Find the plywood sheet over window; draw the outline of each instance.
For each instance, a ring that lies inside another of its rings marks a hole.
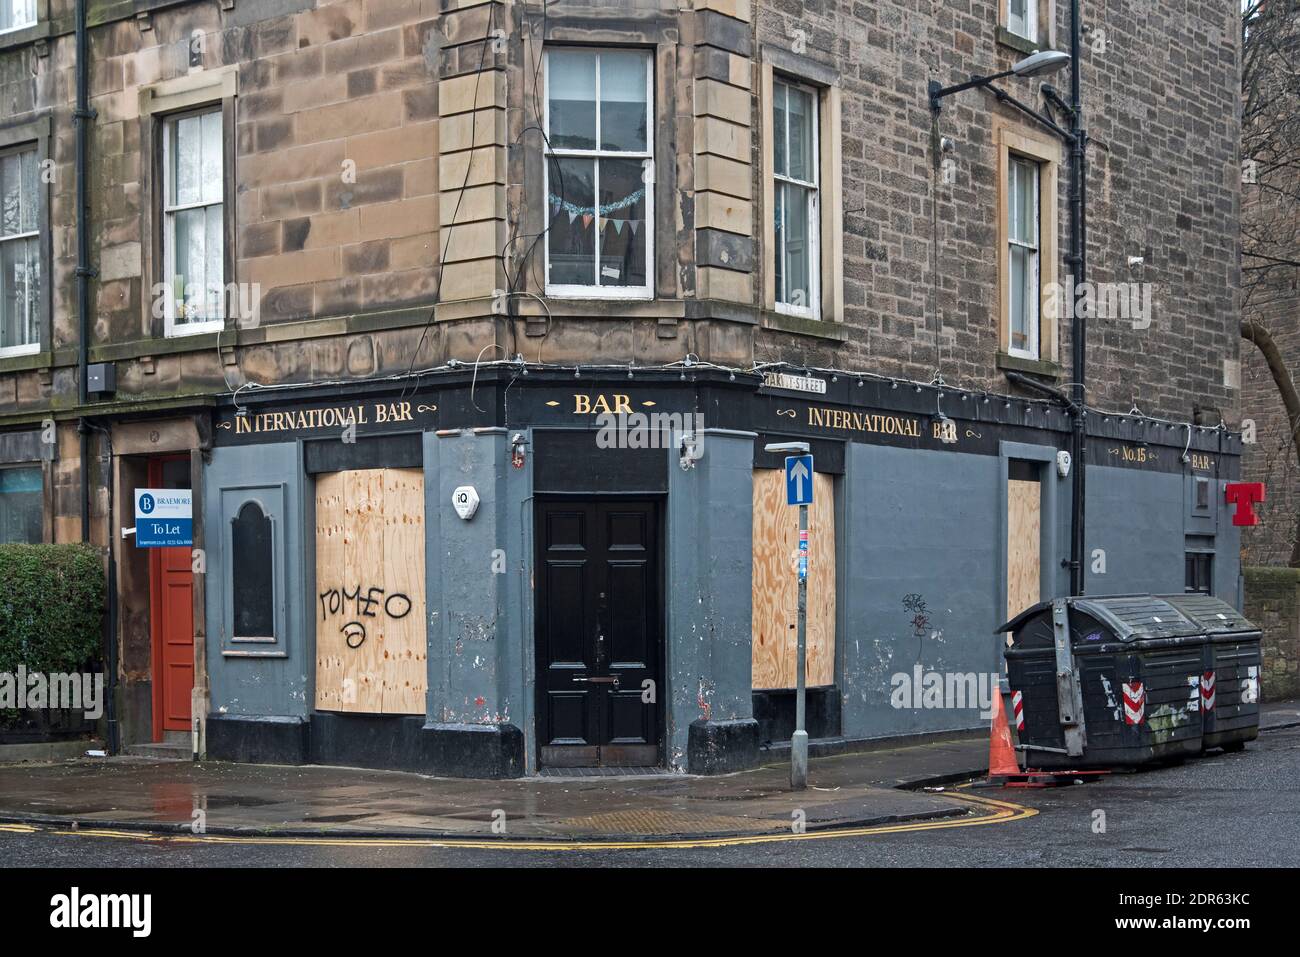
[[[1009,620],[1040,601],[1041,549],[1041,487],[1038,481],[1009,479],[1007,493],[1008,510],[1007,575],[1007,615]]]
[[[421,714],[425,712],[426,677],[424,475],[420,469],[368,469],[320,474],[316,481],[316,709],[368,713]]]
[[[753,472],[752,685],[754,689],[795,688],[797,663],[797,577],[795,557],[798,549],[798,508],[786,505],[783,470],[764,469]],[[833,477],[818,472],[814,477],[814,503],[809,509],[810,536],[807,623],[807,685],[811,687],[834,685],[836,581]]]

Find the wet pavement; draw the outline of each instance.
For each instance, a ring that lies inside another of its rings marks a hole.
[[[549,840],[647,840],[670,837],[751,836],[975,816],[983,812],[950,792],[907,789],[976,777],[986,765],[987,741],[981,737],[967,737],[812,759],[808,790],[795,794],[788,789],[788,765],[780,752],[768,755],[769,764],[756,770],[716,777],[645,773],[624,777],[534,777],[505,781],[436,778],[408,773],[311,766],[289,767],[115,757],[0,765],[0,821],[79,826],[238,835],[491,838]],[[1300,727],[1300,703],[1284,702],[1264,706],[1262,728]]]
[[[790,791],[786,763],[714,778],[669,774],[622,777],[537,777],[506,781],[434,778],[408,773],[312,766],[296,767],[149,760],[125,757],[0,766],[0,820],[48,823],[76,822],[83,827],[128,827],[235,834],[497,837],[544,839],[630,839],[675,836],[715,836],[790,832],[798,824],[810,830],[970,814],[970,805],[943,795],[896,790],[898,751],[815,759],[810,770],[810,788],[797,794]],[[908,748],[920,767],[935,762],[951,771],[954,758],[978,769],[983,743]]]
[[[1167,871],[1188,868],[1300,866],[1300,727],[1283,731],[1268,731],[1239,754],[1213,754],[1176,766],[1096,780],[1083,785],[1041,790],[981,789],[975,794],[1028,807],[1038,813],[997,819],[950,818],[871,829],[837,829],[760,837],[744,836],[711,842],[642,841],[605,846],[590,843],[385,839],[158,836],[149,834],[0,824],[0,867],[112,868],[112,880],[127,879],[125,871],[136,868],[440,867],[493,869],[494,888],[508,887],[498,869],[675,868],[901,867],[999,868],[1102,867],[1150,882],[1152,890],[1240,891],[1234,877],[1217,881],[1196,870],[1190,886]],[[999,905],[1006,876],[992,875],[985,891],[967,875],[960,894],[988,897],[994,921],[1009,909]],[[866,905],[881,908],[873,889]],[[886,906],[884,919],[898,916]],[[1018,928],[1014,914],[1004,922]],[[524,894],[536,885],[518,885]],[[1035,879],[1021,872],[1020,883]]]

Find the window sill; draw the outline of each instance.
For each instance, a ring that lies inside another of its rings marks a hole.
[[[548,299],[555,299],[577,301],[616,302],[646,302],[654,299],[653,291],[642,288],[632,288],[627,291],[609,286],[609,291],[597,291],[600,287],[593,287],[590,291],[581,287],[563,286],[553,286],[547,288],[545,295]]]
[[[53,353],[49,351],[39,351],[39,347],[34,351],[16,351],[8,353],[0,353],[0,373],[28,371],[36,369],[44,369],[53,366]]]
[[[847,337],[842,323],[801,317],[770,310],[763,311],[761,325],[765,328],[790,333],[826,339],[842,343]]]
[[[173,325],[165,331],[165,339],[182,339],[190,337],[205,335],[212,335],[222,332],[225,328],[226,324],[225,320],[218,320],[199,323]]]
[[[999,25],[996,29],[996,43],[1027,55],[1031,55],[1044,49],[1043,45],[1011,32],[1003,26]]]
[[[0,34],[0,51],[5,51],[30,44],[35,41],[47,39],[52,36],[53,31],[51,22],[47,20],[43,21],[38,20],[35,24],[6,32]]]
[[[1058,380],[1064,376],[1064,369],[1060,364],[1049,360],[1033,359],[998,352],[996,360],[996,364],[999,369],[1032,374]]]

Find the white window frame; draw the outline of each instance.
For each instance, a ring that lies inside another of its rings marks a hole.
[[[1023,27],[1023,32],[1017,28],[1017,18],[1014,18],[1011,9],[1011,0],[1006,0],[1007,6],[1007,28],[1008,32],[1034,43],[1038,43],[1038,26],[1037,21],[1038,7],[1037,0],[1025,0],[1026,10],[1024,21],[1019,26]]]
[[[18,3],[23,3],[30,19],[9,27],[0,28],[1,35],[32,27],[37,23],[38,19],[37,5],[36,0],[18,0]],[[13,9],[15,5],[15,0],[0,0],[0,3]]]
[[[1007,343],[1009,355],[1035,360],[1041,357],[1041,300],[1042,296],[1041,267],[1042,234],[1041,207],[1042,161],[1013,152],[1008,157],[1006,190],[1007,200],[1007,238],[1008,246],[1007,271]],[[1010,178],[1018,163],[1033,170],[1033,207],[1031,220],[1034,226],[1034,239],[1032,243],[1021,242],[1012,235],[1011,218],[1014,201]],[[1030,288],[1024,291],[1024,300],[1027,311],[1028,347],[1018,349],[1014,344],[1015,327],[1011,313],[1013,297],[1010,293],[1014,279],[1012,247],[1029,250],[1031,254],[1028,276]]]
[[[10,148],[0,149],[0,156],[11,155],[20,155],[27,152],[33,153],[38,168],[36,194],[28,199],[35,207],[35,230],[8,235],[0,235],[0,246],[12,242],[26,244],[36,238],[36,251],[37,265],[43,283],[50,282],[45,272],[39,238],[41,234],[40,152],[38,145],[29,143]],[[39,353],[41,349],[41,319],[40,312],[44,298],[43,293],[39,301],[34,304],[36,315],[29,317],[29,322],[35,326],[35,340],[21,345],[4,346],[0,345],[0,357],[20,356]]]
[[[821,119],[821,90],[778,75],[773,77],[772,127],[775,131],[775,112],[778,96],[784,95],[784,106],[787,118],[785,129],[785,151],[788,167],[790,154],[788,92],[792,89],[808,93],[812,107],[810,123],[812,139],[812,152],[810,168],[816,178],[809,182],[776,172],[774,151],[772,173],[774,181],[773,198],[774,212],[773,223],[777,222],[776,209],[783,204],[784,190],[775,188],[775,184],[791,184],[805,189],[808,203],[807,217],[809,233],[809,291],[808,302],[804,307],[784,301],[785,291],[778,286],[775,291],[775,308],[778,313],[812,319],[821,319],[821,228],[820,213],[821,183],[820,131]],[[777,242],[777,231],[774,226],[772,238],[776,263],[784,263],[785,245]],[[787,270],[781,268],[780,275],[783,280],[788,280]],[[780,222],[787,222],[782,208]]]
[[[225,208],[227,200],[224,150],[221,165],[221,201],[171,205],[173,171],[171,157],[175,132],[180,119],[214,113],[220,117],[222,125],[222,143],[228,134],[223,107],[217,104],[162,117],[162,213],[163,281],[167,287],[163,297],[165,337],[169,338],[209,333],[222,330],[225,325],[226,251]],[[177,303],[172,284],[175,274],[175,213],[209,206],[222,205],[222,252],[223,274],[222,318],[200,322],[178,322],[176,315]]]
[[[594,160],[593,194],[598,216],[600,191],[599,164],[600,159],[642,159],[645,190],[646,218],[644,227],[646,284],[642,286],[601,286],[599,268],[602,230],[596,222],[595,243],[596,285],[552,284],[548,237],[544,236],[541,242],[545,269],[545,291],[548,296],[577,299],[650,300],[654,298],[655,209],[654,202],[656,175],[654,155],[656,111],[654,73],[654,59],[649,50],[608,48],[592,49],[576,47],[551,46],[544,52],[544,81],[543,124],[548,142],[550,135],[550,52],[574,50],[596,53],[595,97],[596,111],[595,150],[545,148],[543,159],[543,227],[548,233],[551,220],[550,179],[552,159],[583,158]],[[644,151],[629,152],[601,150],[600,55],[604,52],[641,54],[646,62],[647,143]]]

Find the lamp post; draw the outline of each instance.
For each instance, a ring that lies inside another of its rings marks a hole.
[[[800,562],[798,572],[797,626],[796,703],[795,729],[791,741],[791,790],[804,790],[807,786],[808,764],[808,736],[805,725],[806,707],[806,655],[807,557],[808,503],[801,497],[799,503]],[[766,443],[765,451],[769,453],[786,453],[792,456],[807,456],[811,450],[809,442]],[[804,475],[811,489],[812,474]]]
[[[1081,25],[1078,0],[1071,0],[1071,54],[1053,50],[1042,50],[1016,63],[1010,70],[971,78],[966,82],[944,87],[932,80],[928,87],[930,110],[937,119],[942,98],[972,88],[986,88],[998,99],[1059,136],[1070,147],[1070,242],[1066,262],[1069,267],[1069,295],[1073,298],[1076,286],[1086,280],[1086,133],[1083,124],[1080,90]],[[1070,555],[1063,563],[1070,568],[1070,595],[1084,595],[1086,463],[1086,309],[1074,308],[1072,314],[1072,382],[1069,396],[1030,377],[1008,372],[1009,379],[1063,401],[1071,416],[1072,501]],[[1047,101],[1068,116],[1068,128],[1062,127],[1053,117],[1030,106],[992,84],[1009,76],[1030,77],[1056,72],[1068,64],[1071,70],[1070,103],[1065,103],[1050,84],[1042,88]]]

